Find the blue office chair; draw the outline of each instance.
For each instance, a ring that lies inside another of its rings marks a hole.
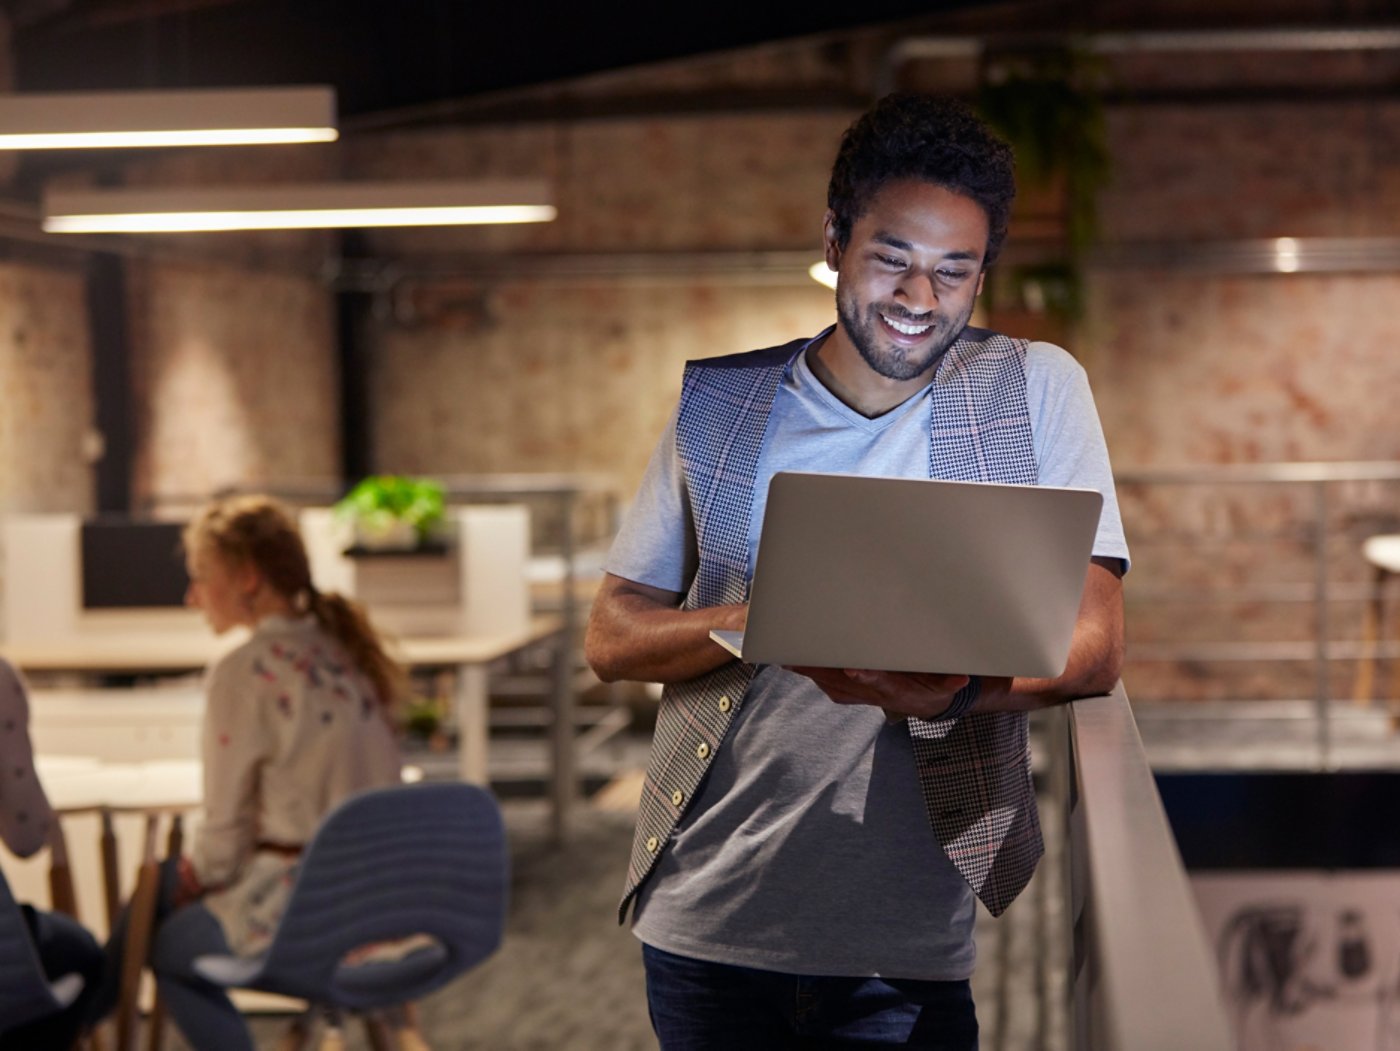
[[[2,873],[0,873],[0,992],[0,1035],[70,1007],[82,991],[84,982],[80,974],[67,974],[51,982],[46,977],[29,933],[28,925]]]
[[[497,804],[487,791],[473,785],[452,783],[404,785],[367,791],[350,798],[328,815],[305,851],[289,903],[266,953],[256,958],[205,956],[194,961],[197,972],[219,985],[271,992],[305,1000],[326,1012],[331,1021],[326,1047],[339,1041],[339,1012],[374,1012],[406,1006],[488,958],[501,943],[507,900],[509,866],[503,824]],[[398,958],[355,961],[367,945],[408,940],[411,947]],[[401,1046],[425,1047],[421,1040],[401,1010]]]

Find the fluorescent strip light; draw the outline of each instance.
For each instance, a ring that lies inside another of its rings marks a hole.
[[[254,88],[254,89],[24,94],[0,95],[0,150],[159,147],[275,144],[334,141],[339,135],[335,127],[335,93],[330,87]]]
[[[810,278],[831,289],[835,289],[837,282],[837,272],[830,269],[825,261],[821,260],[811,265],[808,271]]]
[[[159,190],[143,189],[70,192],[56,191],[45,195],[42,228],[49,233],[162,233],[387,226],[459,225],[546,222],[556,217],[546,182],[539,180],[500,180],[473,182],[338,183],[273,186]]]

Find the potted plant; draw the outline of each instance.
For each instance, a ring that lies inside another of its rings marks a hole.
[[[444,726],[446,714],[443,700],[430,696],[415,696],[406,705],[400,716],[400,724],[405,735],[413,741],[421,742],[433,752],[444,752],[451,746]]]
[[[434,480],[395,475],[376,475],[365,478],[352,488],[336,505],[336,510],[353,521],[357,545],[373,550],[415,549],[424,546],[444,518],[445,506],[443,487]]]

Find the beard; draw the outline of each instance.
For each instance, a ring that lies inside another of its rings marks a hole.
[[[883,310],[873,305],[864,308],[851,296],[844,296],[838,286],[836,298],[838,317],[844,330],[868,366],[879,375],[892,380],[905,381],[914,379],[933,367],[960,335],[970,319],[975,301],[970,302],[959,317],[937,313],[915,322],[901,309]],[[924,337],[930,341],[921,347],[907,348],[888,342],[881,331],[880,314],[896,320],[908,320],[915,324],[931,323],[934,329]]]

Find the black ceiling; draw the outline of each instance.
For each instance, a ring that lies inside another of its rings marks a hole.
[[[987,4],[987,0],[866,0],[838,5],[808,0],[691,3],[661,0],[615,0],[611,3],[473,2],[466,0],[5,0],[12,21],[17,88],[24,91],[99,90],[325,83],[337,87],[341,115],[346,118],[545,82],[632,65]]]

